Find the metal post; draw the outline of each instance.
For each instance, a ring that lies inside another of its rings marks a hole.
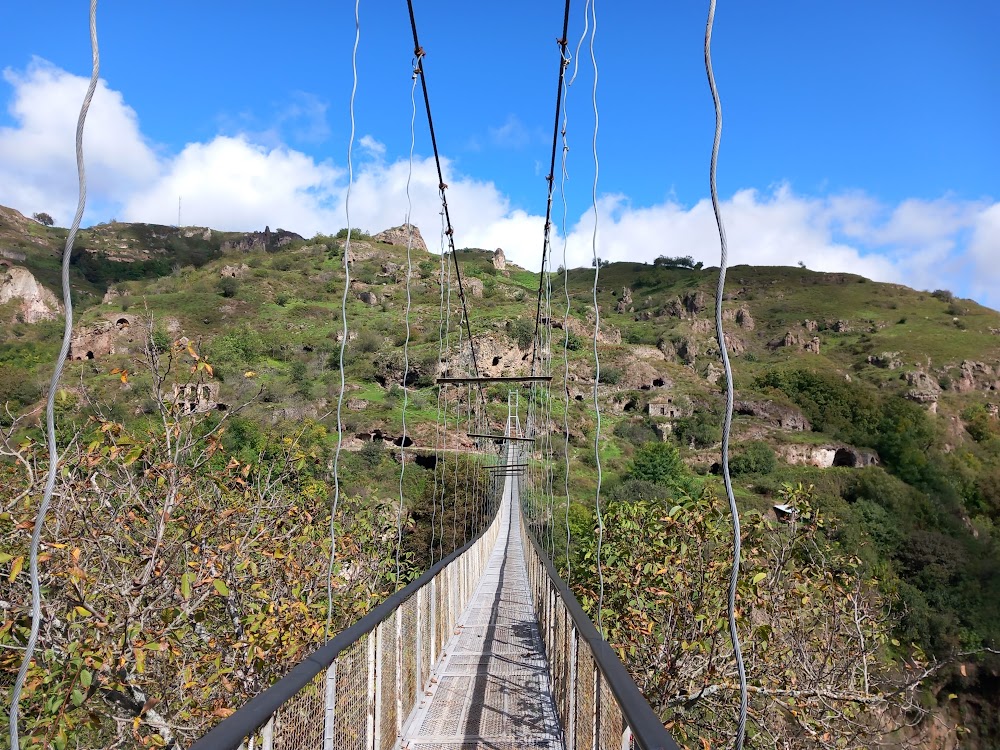
[[[396,633],[395,645],[396,677],[394,689],[396,704],[396,720],[397,740],[402,736],[403,708],[402,686],[404,681],[403,674],[403,666],[402,653],[403,649],[402,638],[402,622],[401,609],[397,609],[394,614]],[[406,606],[405,601],[402,607]]]
[[[430,659],[430,665],[436,663],[437,641],[437,580],[440,575],[444,575],[444,570],[431,580],[429,585],[431,602],[430,613],[430,634],[431,638]]]
[[[377,714],[380,702],[377,693],[377,681],[376,658],[379,652],[377,648],[381,626],[379,626],[374,634],[369,633],[367,640],[368,682],[366,694],[367,714],[366,748],[374,749],[377,745]]]
[[[568,715],[566,720],[567,734],[567,747],[576,748],[576,724],[577,694],[577,670],[578,636],[575,625],[571,624],[569,652],[569,676],[567,690]]]
[[[261,729],[261,737],[262,743],[261,750],[273,750],[274,722],[274,718],[273,715]]]
[[[324,750],[334,750],[335,721],[336,721],[335,709],[336,689],[336,660],[328,668],[326,673],[325,692],[325,710],[324,733]]]
[[[416,649],[415,653],[416,671],[415,688],[416,692],[414,697],[415,703],[419,701],[419,697],[423,692],[425,685],[422,670],[422,619],[421,615],[422,611],[422,600],[424,593],[424,589],[422,588],[416,592]]]

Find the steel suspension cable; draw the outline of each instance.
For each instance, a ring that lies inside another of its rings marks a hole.
[[[9,733],[12,750],[19,750],[19,701],[34,654],[40,632],[42,599],[39,570],[39,550],[46,517],[52,501],[59,462],[55,431],[55,397],[70,347],[73,323],[73,312],[69,273],[71,254],[84,212],[87,195],[87,182],[83,149],[83,135],[88,112],[99,80],[100,58],[96,21],[97,0],[91,0],[89,11],[89,28],[92,57],[92,73],[79,113],[75,137],[76,159],[78,178],[78,204],[64,247],[61,269],[61,280],[65,312],[63,338],[50,383],[46,406],[46,439],[49,457],[49,465],[41,503],[35,521],[29,549],[29,573],[31,592],[31,624],[23,658],[12,689],[9,716]]]
[[[475,376],[479,378],[480,374],[468,312],[467,303],[454,241],[454,230],[451,220],[446,194],[447,184],[444,179],[432,116],[424,66],[425,51],[420,45],[412,0],[407,0],[410,21],[414,45],[414,55],[417,61],[417,69],[420,79],[427,117],[428,125],[439,183],[439,191],[446,224],[446,234],[454,263],[459,295],[463,309],[463,317],[469,339]],[[482,382],[478,383],[481,400],[485,403],[486,399]]]
[[[554,175],[557,147],[559,139],[561,113],[564,88],[565,71],[569,61],[566,55],[568,43],[568,32],[570,13],[570,0],[565,0],[562,34],[557,41],[559,48],[559,67],[550,160],[550,166],[547,178],[547,203],[543,230],[544,234],[541,263],[541,267],[544,273],[549,243],[554,185]],[[531,366],[531,374],[535,372],[536,346],[542,309],[543,279],[540,278],[539,284]]]
[[[722,110],[711,61],[711,41],[716,5],[716,0],[710,0],[704,47],[705,66],[715,111],[715,130],[710,165],[710,188],[712,204],[720,240],[721,260],[716,292],[715,314],[717,339],[724,368],[726,383],[726,409],[723,428],[721,461],[724,483],[730,510],[734,537],[733,560],[728,590],[728,624],[737,667],[740,687],[740,704],[738,724],[734,744],[735,750],[741,750],[744,743],[748,713],[748,692],[746,674],[736,622],[736,596],[739,574],[741,551],[741,532],[738,510],[733,491],[728,460],[729,443],[734,403],[734,392],[731,364],[729,359],[723,327],[722,305],[728,260],[727,241],[718,198],[717,181],[717,165],[722,129]]]
[[[395,553],[396,587],[400,587],[401,571],[402,523],[404,499],[403,492],[406,464],[406,455],[407,425],[406,418],[408,398],[410,324],[410,316],[412,304],[411,284],[412,266],[413,226],[411,221],[412,203],[410,188],[413,170],[413,159],[415,147],[415,124],[416,114],[415,91],[417,75],[414,68],[411,89],[411,113],[410,132],[411,138],[406,186],[407,211],[406,215],[407,235],[406,255],[407,259],[406,282],[406,298],[404,356],[403,401],[401,418],[402,424],[402,436],[400,442],[400,467],[397,518],[397,541]]]
[[[355,106],[358,80],[357,69],[357,53],[360,41],[360,0],[355,0],[354,14],[355,22],[355,39],[352,51],[352,67],[353,81],[349,107],[351,126],[347,157],[349,179],[345,199],[345,217],[347,224],[347,235],[344,247],[344,270],[345,274],[344,289],[341,300],[342,339],[339,354],[339,364],[340,384],[336,414],[338,435],[333,467],[334,479],[334,498],[331,508],[330,530],[331,544],[327,575],[327,618],[324,642],[328,641],[332,634],[333,592],[333,579],[336,562],[336,516],[339,505],[340,495],[339,465],[343,444],[343,430],[342,411],[346,387],[344,364],[345,350],[348,340],[347,303],[350,285],[350,251],[352,230],[350,212],[350,200],[354,180],[353,159],[353,147],[356,133]]]

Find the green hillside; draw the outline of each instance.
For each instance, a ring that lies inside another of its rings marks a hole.
[[[929,293],[846,274],[819,273],[800,268],[736,266],[728,271],[724,311],[737,399],[731,467],[742,509],[767,514],[796,485],[813,486],[810,503],[828,519],[821,537],[843,555],[854,556],[899,613],[887,659],[905,656],[909,643],[938,657],[1000,644],[1000,313],[941,290]],[[76,333],[59,400],[61,434],[81,451],[78,466],[102,466],[136,447],[151,476],[167,459],[141,444],[163,438],[163,398],[175,384],[212,384],[192,438],[214,446],[204,465],[224,498],[237,496],[239,468],[261,481],[270,465],[283,477],[279,495],[308,516],[282,544],[320,545],[332,487],[344,290],[344,236],[301,237],[276,230],[254,244],[256,235],[114,223],[82,231],[72,257]],[[714,297],[717,272],[666,259],[658,264],[614,263],[602,268],[598,279],[602,494],[616,502],[716,492],[724,382],[715,341]],[[407,296],[407,249],[362,236],[352,242],[344,373],[342,492],[368,512],[364,529],[378,528],[397,493],[402,415]],[[559,431],[568,407],[571,510],[576,528],[587,531],[596,487],[592,269],[572,269],[564,275],[571,302],[566,318],[562,274],[551,278],[552,428]],[[458,252],[480,367],[491,376],[529,373],[539,275],[512,265],[497,269],[492,252],[468,249]],[[10,409],[0,420],[10,447],[25,443],[38,468],[42,400],[61,333],[61,319],[28,322],[18,298],[0,306],[0,401]],[[414,453],[433,454],[440,403],[435,383],[442,344],[441,257],[416,248],[411,253],[406,431]],[[28,269],[41,284],[58,294],[58,264],[65,230],[44,227],[2,208],[0,219],[0,264]],[[410,576],[428,562],[428,545],[446,553],[447,542],[432,530],[437,474],[427,461],[407,465],[406,573]],[[2,457],[0,576],[23,551],[29,504],[20,494],[23,473],[9,447]],[[673,445],[683,462],[666,483],[637,470],[649,445]],[[467,366],[458,354],[461,307],[453,284],[445,363],[457,372]],[[384,570],[376,575],[362,603],[337,614],[345,623],[395,584]],[[308,627],[322,620],[321,591],[298,593]],[[506,414],[507,391],[495,385],[485,389],[495,424]],[[363,539],[360,516],[343,520],[346,538]],[[203,519],[189,519],[205,546],[223,544],[196,525],[211,516],[206,505]],[[0,630],[0,643],[17,635],[10,618]],[[19,595],[26,591],[24,575],[11,579]],[[309,639],[285,646],[290,659]],[[249,512],[250,495],[231,506]],[[986,688],[966,680],[969,695]],[[563,354],[572,377],[563,383]]]

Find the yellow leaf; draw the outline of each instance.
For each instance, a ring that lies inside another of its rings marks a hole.
[[[8,582],[13,582],[16,578],[23,568],[24,558],[22,555],[13,560],[10,573],[8,577]]]

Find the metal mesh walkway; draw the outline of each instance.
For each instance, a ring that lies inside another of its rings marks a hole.
[[[412,750],[514,750],[518,748],[562,749],[564,745],[549,682],[547,662],[531,599],[520,530],[520,508],[516,480],[508,478],[501,511],[504,517],[484,575],[432,674],[430,684],[404,731],[402,747]]]

